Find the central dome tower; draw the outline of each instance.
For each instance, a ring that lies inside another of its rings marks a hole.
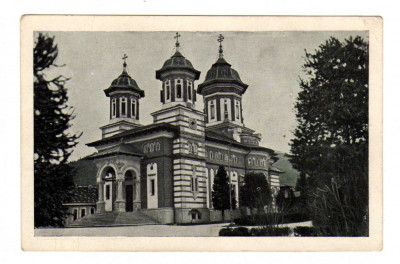
[[[163,105],[163,109],[166,108],[177,105],[182,105],[190,108],[194,108],[196,100],[196,92],[194,86],[194,81],[199,79],[200,71],[196,70],[188,59],[185,58],[179,50],[180,46],[179,39],[180,36],[178,32],[175,37],[176,38],[176,42],[175,46],[176,50],[172,57],[165,61],[161,69],[156,71],[156,78],[162,82],[162,87],[160,93],[160,99]]]

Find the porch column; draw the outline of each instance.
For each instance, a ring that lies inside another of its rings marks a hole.
[[[140,180],[136,180],[135,183],[135,194],[134,205],[134,209],[137,210],[141,208],[141,201],[140,184]]]
[[[96,212],[104,212],[105,210],[104,193],[104,182],[102,181],[101,180],[98,184],[98,200],[96,204],[97,209]]]
[[[122,179],[117,179],[117,191],[116,206],[116,210],[119,212],[125,212],[126,210],[125,206],[126,202],[123,196],[123,186],[124,180]]]

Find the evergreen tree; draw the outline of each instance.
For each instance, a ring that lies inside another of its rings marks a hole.
[[[230,209],[230,203],[229,188],[230,190],[229,182],[229,178],[227,173],[224,167],[220,166],[215,176],[214,181],[212,195],[212,199],[213,207],[218,210],[222,210],[222,215],[224,218],[224,210],[229,209]],[[231,189],[232,205],[232,209],[236,209],[236,203],[235,194],[233,188]]]
[[[251,208],[249,209],[254,209],[263,210],[264,206],[269,205],[271,201],[271,194],[269,186],[266,178],[264,174],[260,173],[247,173],[244,178],[244,184],[241,189],[240,196],[240,200],[242,205]]]
[[[70,135],[67,131],[70,126],[69,122],[72,118],[71,109],[67,105],[67,91],[64,86],[67,80],[62,75],[50,80],[46,79],[46,72],[53,69],[58,66],[54,63],[58,54],[58,49],[54,42],[53,38],[40,33],[36,39],[33,52],[34,58],[33,72],[34,74],[34,221],[35,227],[44,226],[61,226],[66,213],[65,208],[63,208],[62,203],[65,199],[68,188],[73,186],[71,167],[67,164],[67,160],[77,142],[79,136],[75,135]]]
[[[295,107],[298,124],[294,134],[295,138],[291,141],[292,162],[295,168],[301,172],[307,179],[307,187],[309,196],[308,203],[313,223],[324,236],[368,236],[368,230],[368,72],[369,68],[368,55],[368,43],[358,36],[341,42],[333,36],[312,53],[305,52],[305,60],[304,69],[307,79],[300,79],[300,90]]]

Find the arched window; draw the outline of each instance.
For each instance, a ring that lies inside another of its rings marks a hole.
[[[229,118],[228,113],[228,104],[227,99],[224,99],[224,119],[228,119]]]
[[[112,113],[112,118],[115,118],[116,116],[116,98],[113,98],[112,101],[112,108],[111,113],[112,111],[111,115]]]
[[[192,87],[193,89],[192,85],[192,82],[189,80],[187,80],[187,86],[188,96],[188,100],[192,100]]]
[[[210,151],[209,154],[209,158],[212,159],[214,158],[214,155],[212,151]]]
[[[193,166],[192,168],[191,185],[191,191],[194,192],[198,192],[198,180],[196,174],[196,166]]]
[[[157,145],[155,145],[156,151],[160,151],[161,146],[160,148],[160,143],[158,140],[155,144]]]
[[[248,159],[248,164],[250,164],[251,166],[252,162],[252,158],[250,156]]]
[[[175,82],[176,97],[177,99],[181,99],[182,97],[182,79],[176,79]]]
[[[156,144],[152,143],[150,145],[150,152],[153,152],[154,150],[155,145]]]
[[[210,103],[210,112],[211,120],[215,119],[215,105],[213,99]]]
[[[196,154],[197,154],[198,150],[198,147],[196,143],[193,143],[193,153]]]
[[[166,96],[165,94],[166,101],[169,101],[170,99],[170,92],[171,94],[170,89],[171,91],[170,86],[170,80],[166,80],[165,83],[165,90]]]
[[[193,153],[193,147],[191,143],[189,141],[188,144],[188,151],[189,153]]]
[[[130,98],[131,102],[131,116],[134,117],[136,116],[136,100],[132,97]]]
[[[236,115],[236,119],[239,119],[240,117],[240,109],[239,100],[236,100],[235,108],[236,106],[235,111]]]
[[[121,97],[120,102],[120,109],[121,117],[126,117],[127,115],[127,98],[125,97]]]

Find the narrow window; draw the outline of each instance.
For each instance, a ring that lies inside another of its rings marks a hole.
[[[110,185],[106,185],[106,200],[109,200],[110,198]]]
[[[81,217],[84,217],[85,215],[85,209],[81,209]]]
[[[73,216],[73,220],[77,220],[78,216],[78,210],[76,209],[74,209]]]
[[[153,179],[150,180],[151,184],[151,196],[154,196],[155,194],[155,180]]]
[[[226,98],[224,101],[224,119],[228,119],[228,104]]]
[[[170,100],[170,81],[168,80],[166,81],[165,82],[165,86],[166,96],[166,100]]]
[[[91,208],[90,211],[91,214],[94,214],[95,210],[94,212],[94,208]]]
[[[211,101],[210,111],[211,113],[211,119],[215,119],[215,108],[214,101]]]
[[[239,119],[240,118],[239,113],[240,115],[239,110],[240,112],[239,102],[240,101],[236,100],[236,111],[235,109],[236,115],[236,119]]]
[[[131,98],[131,115],[133,118],[136,114],[136,102],[134,98]]]
[[[189,80],[187,80],[188,97],[188,100],[192,100],[192,82]]]
[[[182,98],[182,81],[181,79],[177,79],[176,82],[176,94],[177,96],[175,97],[179,98]]]
[[[112,116],[113,118],[116,117],[116,98],[113,98],[112,101]]]
[[[126,112],[127,105],[127,101],[126,103],[127,99],[124,97],[122,97],[121,100],[121,116],[126,116],[127,110]]]

